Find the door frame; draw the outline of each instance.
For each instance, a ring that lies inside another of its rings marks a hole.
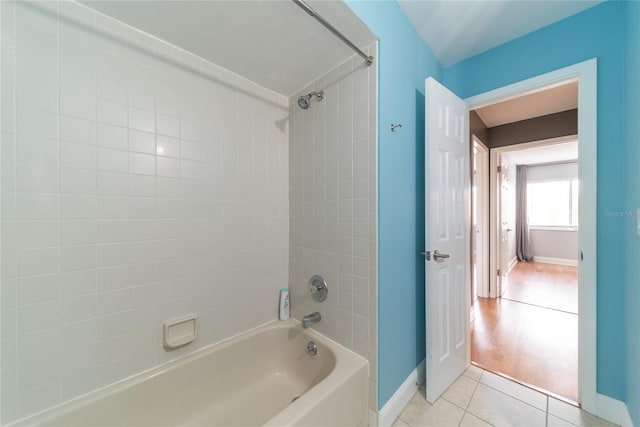
[[[496,191],[491,192],[491,198],[489,212],[490,223],[491,227],[489,239],[490,260],[489,267],[489,271],[496,271],[498,267],[498,261],[500,253],[499,243],[500,241],[500,230],[498,226],[499,220],[498,215],[499,203],[498,194],[500,188],[497,181],[497,173],[491,173],[489,178],[490,184],[490,188],[495,188]],[[578,134],[564,136],[501,147],[490,150],[489,155],[490,170],[495,171],[499,163],[497,158],[505,153],[556,144],[569,142],[578,140]],[[497,275],[493,274],[489,276],[490,298],[495,298],[499,297],[498,290]],[[508,265],[509,271],[516,265]]]
[[[596,310],[597,294],[596,284],[597,264],[597,135],[597,58],[589,60],[543,74],[465,99],[470,111],[485,106],[573,81],[579,81],[578,110],[578,133],[580,140],[578,170],[580,182],[580,211],[579,246],[581,257],[578,265],[580,285],[578,295],[579,319],[578,323],[579,355],[579,382],[578,399],[583,409],[597,415],[597,353],[596,340],[597,314]]]
[[[476,200],[471,203],[476,203],[477,225],[481,234],[480,247],[478,247],[478,240],[476,235],[476,273],[478,282],[477,291],[477,296],[482,297],[489,297],[490,286],[489,281],[490,277],[488,268],[490,256],[489,249],[490,234],[489,219],[489,199],[490,192],[489,173],[489,162],[490,149],[476,136],[472,134],[471,143],[472,150],[476,146],[478,150],[476,157]],[[473,304],[476,295],[473,295],[473,284],[471,305]]]

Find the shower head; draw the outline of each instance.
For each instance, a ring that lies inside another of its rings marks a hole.
[[[323,91],[319,91],[315,92],[312,92],[308,94],[299,97],[298,99],[298,103],[299,107],[306,110],[310,107],[311,98],[315,96],[317,97],[319,101],[323,99],[324,93]]]

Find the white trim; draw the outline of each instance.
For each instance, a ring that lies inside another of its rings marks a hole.
[[[626,404],[621,401],[602,394],[598,393],[596,397],[597,409],[596,415],[601,418],[622,427],[633,427],[634,425]]]
[[[518,261],[517,257],[514,257],[509,261],[508,272],[511,272],[514,267],[515,267]]]
[[[406,406],[411,400],[418,389],[418,384],[423,384],[425,377],[425,360],[422,360],[418,367],[413,370],[378,413],[378,427],[390,427],[395,421]]]
[[[489,183],[489,149],[477,136],[473,135],[472,140],[472,145],[478,148],[476,169],[477,167],[476,180],[477,192],[478,200],[476,201],[477,211],[477,226],[479,231],[480,239],[476,234],[476,249],[478,249],[478,243],[480,243],[480,248],[476,252],[476,275],[478,283],[477,292],[477,297],[490,297],[489,286],[490,281],[489,266],[489,234],[490,236],[489,217],[490,190]],[[472,294],[472,303],[476,296]]]
[[[558,258],[548,257],[534,256],[534,262],[544,263],[549,264],[563,265],[570,266],[578,266],[578,262],[577,260]]]
[[[596,388],[597,366],[596,330],[597,322],[596,311],[597,293],[596,288],[597,266],[597,136],[597,58],[579,63],[465,99],[470,110],[545,89],[572,81],[579,81],[578,110],[579,160],[580,193],[579,247],[584,256],[583,261],[579,263],[579,393],[578,399],[585,410],[592,413],[596,411]]]
[[[371,427],[378,427],[378,413],[375,411],[371,409],[369,409],[369,413],[368,426]]]

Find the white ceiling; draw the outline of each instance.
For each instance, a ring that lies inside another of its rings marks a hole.
[[[289,96],[348,58],[355,54],[319,23],[291,1],[222,1],[218,0],[202,1],[152,0],[148,1],[84,0],[83,4],[213,62],[276,92]],[[308,0],[308,4],[362,49],[377,39],[343,1]]]
[[[447,67],[467,58],[536,30],[601,3],[602,0],[466,0],[459,1],[441,0],[418,1],[414,0],[398,0],[399,4],[418,32],[443,66]]]
[[[575,81],[508,100],[477,109],[475,110],[487,127],[492,127],[537,117],[578,108],[578,82]]]
[[[578,141],[570,141],[572,142],[560,143],[533,148],[515,151],[511,151],[504,154],[511,163],[518,165],[530,165],[569,161],[578,159]]]

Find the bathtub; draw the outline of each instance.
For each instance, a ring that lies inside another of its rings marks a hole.
[[[368,361],[314,331],[302,329],[298,321],[289,320],[284,322],[273,322],[131,378],[38,415],[21,421],[15,425],[68,426],[121,426],[125,425],[146,426],[301,426],[305,425],[328,426],[363,426],[368,424]],[[313,357],[306,351],[309,340],[317,344],[317,354]]]

